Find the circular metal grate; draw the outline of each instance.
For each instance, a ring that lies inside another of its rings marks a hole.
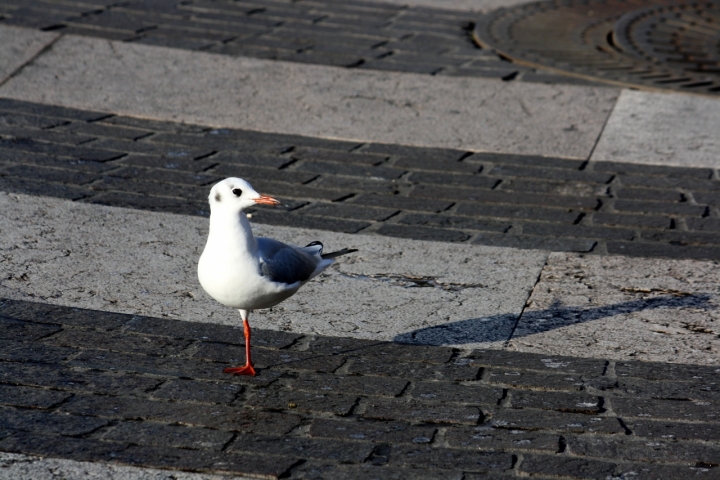
[[[548,2],[541,2],[498,10],[478,19],[474,33],[476,41],[485,48],[489,48],[517,63],[542,68],[547,68],[580,77],[604,81],[612,84],[650,89],[672,89],[711,95],[720,95],[720,0],[680,4],[668,1],[648,3],[635,0],[559,0]]]

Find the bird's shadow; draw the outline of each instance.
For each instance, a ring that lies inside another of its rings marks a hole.
[[[434,345],[455,345],[500,342],[504,342],[510,339],[545,332],[559,328],[618,315],[653,309],[695,308],[708,311],[715,308],[710,295],[700,294],[698,295],[667,295],[591,308],[573,307],[563,306],[558,300],[547,309],[539,311],[524,312],[519,319],[516,314],[503,314],[486,317],[468,319],[419,329],[397,335],[393,340],[399,343]],[[521,323],[523,328],[517,328]]]

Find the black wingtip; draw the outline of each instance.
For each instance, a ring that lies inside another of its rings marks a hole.
[[[330,259],[358,251],[358,249],[350,249],[346,248],[341,250],[321,255],[322,259]]]

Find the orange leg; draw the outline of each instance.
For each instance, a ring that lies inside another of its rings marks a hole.
[[[237,375],[246,375],[255,376],[256,372],[253,366],[251,359],[251,344],[250,346],[251,330],[247,319],[243,319],[244,329],[244,334],[246,346],[246,364],[241,367],[228,367],[223,370],[224,373],[229,373]]]

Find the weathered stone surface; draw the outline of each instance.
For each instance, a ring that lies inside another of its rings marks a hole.
[[[236,58],[126,43],[116,43],[69,36],[58,41],[51,52],[43,56],[0,89],[2,96],[88,109],[102,105],[105,110],[140,117],[306,135],[414,145],[585,158],[589,154],[618,93],[612,89],[603,88],[504,83],[491,80],[448,77],[444,78],[407,74],[400,83],[384,72],[356,71],[243,58]],[[297,88],[290,88],[278,79],[298,78]],[[467,95],[457,96],[456,91],[465,91]]]
[[[560,448],[560,436],[556,434],[533,432],[522,430],[510,430],[481,426],[476,427],[462,427],[449,430],[444,436],[450,447],[475,449],[487,451],[520,450],[538,450],[552,452],[557,452]]]
[[[510,343],[511,350],[627,360],[636,360],[716,365],[720,343],[716,325],[720,316],[717,305],[718,291],[718,271],[714,263],[685,260],[633,259],[630,269],[627,258],[616,256],[607,257],[554,253],[550,257]]]
[[[481,413],[478,407],[470,407],[429,403],[414,401],[407,402],[380,400],[372,399],[363,414],[365,418],[385,420],[401,420],[416,423],[424,422],[431,423],[445,423],[474,425],[478,423]]]
[[[108,429],[103,429],[96,433],[94,437],[124,443],[133,443],[143,445],[152,445],[194,449],[198,448],[219,451],[234,437],[232,432],[220,432],[215,430],[177,425],[170,425],[146,421],[131,421],[121,423]]]
[[[616,104],[592,156],[593,160],[618,161],[659,165],[698,166],[719,166],[715,158],[720,147],[712,126],[720,120],[720,99],[627,90],[623,90]]]
[[[319,419],[314,419],[309,430],[310,436],[322,438],[333,438],[345,440],[366,440],[378,443],[430,443],[437,429],[432,426],[415,426],[402,422],[392,422],[364,421],[360,422]]]
[[[58,38],[58,34],[50,32],[43,32],[3,25],[2,29],[0,29],[0,44],[5,45],[0,54],[0,84],[6,82],[12,74],[16,74],[21,67],[26,63],[30,61],[45,48]]]

